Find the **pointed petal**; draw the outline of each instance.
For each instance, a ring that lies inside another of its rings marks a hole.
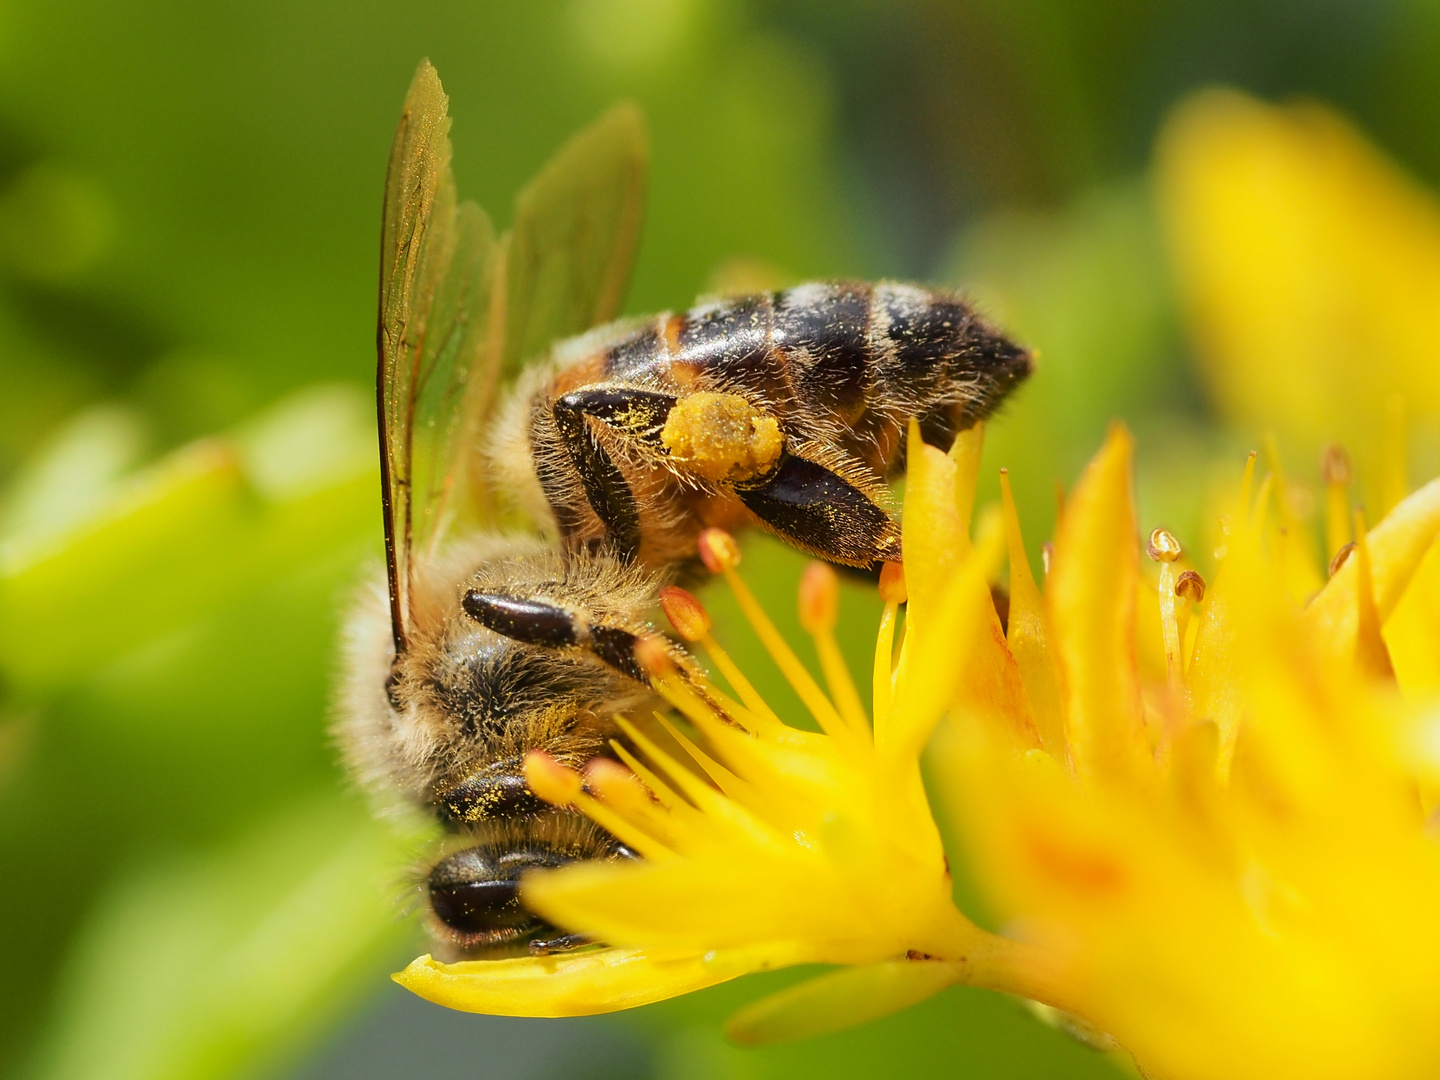
[[[1148,758],[1135,662],[1134,624],[1139,552],[1131,493],[1130,465],[1132,440],[1123,427],[1113,426],[1102,450],[1089,464],[1067,506],[1057,532],[1054,561],[1047,596],[1066,703],[1068,744],[1077,773],[1085,780],[1122,781],[1137,779]]]
[[[688,993],[770,966],[771,958],[761,950],[713,952],[703,954],[669,953],[654,950],[605,948],[556,955],[444,964],[425,954],[412,962],[392,979],[424,999],[457,1010],[483,1014],[534,1017],[580,1016],[624,1010]]]
[[[969,547],[967,522],[961,520],[956,505],[956,463],[947,455],[923,442],[917,425],[912,420],[908,436],[906,486],[902,527],[905,578],[909,599],[907,617],[913,626],[921,626],[951,580],[959,562]]]
[[[974,715],[1002,729],[1025,746],[1039,746],[1014,661],[1006,648],[988,587],[991,567],[999,560],[1001,537],[995,532],[956,563],[950,577],[940,580],[938,590],[925,601],[911,594],[910,608],[921,605],[925,621],[916,620],[908,633],[889,726],[877,742],[877,750],[902,758],[920,753],[943,712],[953,704],[963,716]]]
[[[832,1033],[896,1013],[922,1001],[964,979],[965,965],[930,961],[899,960],[843,969],[822,975],[752,1003],[736,1013],[727,1023],[724,1031],[729,1038],[743,1045],[760,1045]]]
[[[1440,696],[1440,538],[1436,538],[1382,630],[1400,687],[1407,696],[1416,699],[1428,696]]]
[[[1197,617],[1199,623],[1188,680],[1192,698],[1193,715],[1215,723],[1218,731],[1217,775],[1223,780],[1227,777],[1245,706],[1244,687],[1234,621],[1230,608],[1232,601],[1232,575],[1228,562],[1221,567],[1207,593]]]
[[[984,444],[985,424],[980,422],[956,436],[948,456],[955,465],[954,496],[956,511],[963,541],[968,545],[970,528],[972,523],[975,497]]]
[[[1388,619],[1440,530],[1440,478],[1410,495],[1367,534],[1376,610],[1382,623]],[[1307,623],[1315,630],[1325,648],[1334,656],[1354,657],[1359,621],[1359,561],[1352,558],[1345,563],[1305,611]]]
[[[1028,562],[1008,476],[1002,476],[1002,489],[1010,568],[1010,603],[1007,644],[1020,673],[1038,734],[1044,749],[1058,757],[1064,756],[1064,718],[1058,678],[1043,599]]]

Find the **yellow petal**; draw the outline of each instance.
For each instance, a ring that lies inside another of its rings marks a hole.
[[[1008,475],[1002,475],[1002,491],[1010,568],[1010,604],[1007,637],[1007,644],[1019,670],[1042,747],[1057,758],[1064,757],[1064,727],[1063,708],[1042,595],[1036,584],[1027,558]]]
[[[908,434],[906,486],[902,527],[905,579],[909,600],[907,617],[913,627],[922,626],[932,605],[943,595],[957,565],[969,547],[967,522],[961,520],[956,505],[957,464],[952,458],[923,442],[917,424],[912,420]]]
[[[1416,699],[1440,694],[1440,537],[1433,543],[1382,630],[1399,685],[1406,695]]]
[[[968,545],[976,490],[984,443],[985,424],[981,421],[956,436],[948,456],[955,465],[954,499],[963,544]]]
[[[1139,551],[1130,488],[1131,437],[1118,425],[1113,427],[1102,450],[1087,466],[1059,524],[1047,597],[1066,704],[1067,740],[1076,772],[1084,780],[1134,781],[1148,763],[1135,661],[1134,628]]]
[[[1382,625],[1389,618],[1440,530],[1440,478],[1409,496],[1367,534],[1375,604]],[[1358,560],[1349,558],[1306,610],[1306,619],[1327,651],[1334,656],[1354,656],[1359,622],[1358,586],[1360,570]]]
[[[1218,730],[1217,772],[1222,781],[1227,777],[1245,706],[1245,689],[1234,623],[1230,610],[1232,600],[1231,573],[1228,564],[1223,564],[1207,592],[1197,618],[1199,622],[1188,679],[1194,715],[1215,723]]]
[[[654,950],[606,948],[554,955],[444,964],[425,954],[412,962],[393,979],[424,999],[456,1010],[494,1015],[549,1017],[592,1015],[637,1007],[707,987],[770,966],[772,958],[760,950],[711,952],[704,954],[668,953]]]
[[[964,980],[965,965],[930,961],[899,960],[843,969],[822,975],[752,1003],[736,1013],[727,1023],[724,1031],[729,1038],[744,1045],[759,1045],[832,1033],[896,1013],[929,998],[949,986]]]
[[[924,602],[911,593],[910,608],[920,603],[926,618],[908,633],[886,740],[876,748],[903,757],[918,755],[943,712],[953,705],[962,717],[974,717],[1003,732],[1024,746],[1039,746],[1016,663],[1008,651],[987,584],[1001,550],[1001,533],[994,532],[978,546],[970,549],[938,591]]]

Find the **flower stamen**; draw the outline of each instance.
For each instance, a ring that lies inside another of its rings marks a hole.
[[[625,845],[646,858],[656,861],[674,857],[676,853],[660,841],[635,825],[623,815],[584,791],[582,776],[542,751],[532,750],[525,755],[524,764],[526,781],[537,797],[560,808],[573,808],[588,817]]]
[[[789,646],[735,569],[739,562],[738,546],[730,535],[722,530],[711,528],[701,533],[701,549],[712,553],[704,560],[713,573],[721,573],[747,620],[775,663],[802,701],[824,733],[836,739],[837,744],[853,748],[856,740],[849,727]]]
[[[1166,529],[1158,527],[1152,531],[1147,544],[1147,555],[1160,564],[1159,602],[1166,656],[1168,680],[1172,690],[1183,696],[1185,691],[1181,653],[1181,641],[1176,610],[1176,584],[1173,565],[1184,552],[1177,538]]]
[[[889,723],[894,687],[895,663],[894,642],[899,606],[908,599],[902,563],[886,563],[881,570],[879,585],[880,596],[885,605],[876,637],[872,682],[872,705],[874,738],[879,741],[884,739]]]
[[[1347,490],[1353,472],[1349,456],[1342,446],[1332,442],[1322,451],[1321,466],[1322,477],[1327,489],[1326,500],[1326,553],[1332,560],[1344,545],[1351,540],[1349,504]]]
[[[857,689],[834,635],[839,603],[839,583],[835,571],[826,564],[816,561],[810,563],[803,572],[799,588],[798,604],[801,627],[811,635],[831,697],[841,716],[848,724],[855,739],[863,745],[871,739],[871,728]]]

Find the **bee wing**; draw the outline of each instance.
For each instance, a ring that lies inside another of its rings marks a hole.
[[[450,160],[448,102],[433,66],[422,61],[408,92],[389,161],[383,214],[378,331],[378,399],[387,562],[392,617],[397,649],[404,649],[413,616],[411,606],[416,560],[430,553],[449,525],[456,488],[466,481],[458,454],[494,393],[493,362],[487,362],[489,307],[498,265],[492,227],[485,213],[474,203],[457,204]]]
[[[618,104],[570,140],[517,197],[514,228],[506,244],[506,305],[503,362],[506,375],[517,371],[524,361],[545,351],[552,343],[614,319],[622,303],[641,232],[649,154],[643,115],[633,103]]]

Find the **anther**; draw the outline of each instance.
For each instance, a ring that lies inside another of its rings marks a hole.
[[[1175,592],[1177,596],[1196,604],[1202,603],[1206,589],[1206,584],[1202,576],[1194,570],[1187,570],[1180,575],[1175,584]]]
[[[722,529],[711,527],[703,530],[699,535],[697,543],[698,553],[707,570],[713,574],[718,574],[738,567],[740,560],[740,553],[738,545],[733,536]]]
[[[893,603],[898,604],[906,602],[908,597],[903,564],[886,562],[882,566],[879,582],[879,591],[882,601],[888,604]]]
[[[1320,467],[1323,479],[1327,485],[1342,487],[1349,484],[1352,476],[1352,467],[1350,457],[1343,447],[1337,443],[1330,443],[1322,450]]]
[[[660,605],[670,623],[681,637],[688,642],[698,642],[707,636],[712,626],[711,618],[699,600],[686,590],[675,586],[666,586],[660,591],[659,598]]]
[[[657,635],[647,634],[639,638],[634,648],[634,655],[637,663],[644,672],[653,677],[664,677],[672,672],[674,666],[665,640]]]
[[[584,773],[585,787],[621,813],[643,811],[653,802],[651,797],[632,771],[619,763],[607,758],[594,758],[587,762]]]
[[[537,797],[555,806],[563,807],[571,805],[582,792],[582,779],[579,773],[565,766],[549,754],[538,750],[531,750],[525,755],[523,768],[525,779],[531,790]]]
[[[1174,535],[1164,528],[1156,528],[1152,532],[1147,543],[1147,553],[1153,561],[1165,563],[1172,563],[1179,559],[1182,553],[1182,547]]]
[[[1054,547],[1053,543],[1049,541],[1044,541],[1041,546],[1042,566],[1044,574],[1048,577],[1051,571],[1054,554]]]
[[[1340,547],[1330,561],[1328,568],[1329,577],[1335,576],[1345,564],[1356,549],[1356,541],[1350,541]]]
[[[804,569],[799,586],[798,597],[799,620],[803,629],[811,635],[829,633],[837,623],[839,592],[838,579],[834,570],[822,562],[813,561]]]

